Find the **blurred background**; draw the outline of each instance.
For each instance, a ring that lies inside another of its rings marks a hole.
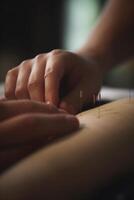
[[[6,1],[1,0],[0,5],[0,82],[3,82],[6,74],[9,69],[17,65],[25,59],[34,57],[37,54],[49,51],[56,48],[61,48],[73,51],[81,46],[84,42],[89,34],[91,29],[95,25],[102,10],[107,0],[56,0],[58,1],[50,0],[37,0],[39,1],[32,0],[26,1],[4,0]],[[130,88],[134,86],[134,62],[132,61],[115,70],[109,73],[105,79],[104,84],[109,86],[123,88]]]

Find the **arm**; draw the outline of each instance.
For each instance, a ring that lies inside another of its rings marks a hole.
[[[134,4],[133,0],[127,0],[129,1],[123,0],[109,0],[105,7],[99,20],[97,25],[94,28],[89,38],[86,42],[84,46],[78,51],[80,55],[84,55],[88,58],[92,58],[98,61],[104,69],[104,71],[107,70],[115,65],[119,64],[133,57],[134,55],[134,37],[133,39],[134,31]]]
[[[113,178],[129,171],[133,173],[134,161],[132,157],[134,149],[134,128],[133,124],[134,112],[134,98],[131,103],[127,100],[123,100],[111,103],[100,107],[101,111],[100,118],[98,115],[98,108],[83,113],[78,116],[83,128],[70,137],[66,138],[66,139],[56,143],[46,149],[43,149],[27,159],[3,175],[0,180],[0,192],[1,200],[9,199],[12,195],[12,200],[23,199],[27,200],[30,198],[34,200],[40,198],[40,200],[44,199],[48,200],[53,199],[70,200],[79,199],[81,194],[83,198],[86,193],[92,194],[93,190],[111,181]]]

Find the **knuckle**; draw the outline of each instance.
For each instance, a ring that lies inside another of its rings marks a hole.
[[[35,61],[38,62],[42,60],[43,59],[44,59],[45,54],[39,54],[35,57]]]
[[[61,68],[62,62],[60,58],[61,57],[55,57],[53,56],[49,58],[49,64],[47,68],[46,66],[46,72],[48,72],[54,70],[58,70],[56,69]]]
[[[64,50],[59,49],[55,49],[51,51],[50,54],[52,56],[58,55],[64,52],[62,51]]]
[[[29,64],[31,60],[29,59],[25,60],[20,64],[20,66],[24,66]]]
[[[28,86],[28,90],[30,90],[40,87],[41,84],[39,80],[32,80],[34,81],[29,81],[27,88]]]
[[[18,69],[17,67],[12,69],[11,69],[7,72],[7,76],[15,76]]]
[[[51,66],[46,67],[45,72],[45,78],[49,73],[54,72],[55,66],[54,64],[49,65]]]
[[[49,64],[47,68],[45,69],[49,71],[50,69],[48,68],[59,70],[66,64],[65,60],[67,59],[67,55],[66,57],[67,52],[62,50],[58,50],[54,49],[56,50],[52,50],[49,55],[48,60]]]

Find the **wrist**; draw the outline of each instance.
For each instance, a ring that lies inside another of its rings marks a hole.
[[[79,49],[75,52],[76,54],[82,57],[91,63],[92,63],[100,68],[100,69],[104,75],[112,68],[113,64],[111,61],[111,59],[109,55],[108,51],[104,51],[104,50],[98,47],[94,47],[90,46],[91,47],[84,47],[86,46],[83,47]]]

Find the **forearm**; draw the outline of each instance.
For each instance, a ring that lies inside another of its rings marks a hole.
[[[2,200],[8,199],[8,195],[13,197],[12,200],[23,199],[30,199],[28,198],[37,199],[37,198],[44,199],[61,199],[70,200],[79,199],[80,195],[84,196],[87,192],[90,193],[95,189],[112,180],[112,178],[128,172],[129,170],[133,171],[134,161],[132,157],[134,148],[134,128],[133,124],[134,112],[134,99],[130,103],[127,99],[126,101],[120,101],[101,107],[101,114],[98,114],[98,109],[91,110],[80,115],[79,118],[83,127],[74,135],[48,148],[37,153],[33,156],[21,163],[13,169],[3,175],[0,180],[0,194]]]
[[[8,169],[12,166],[14,165],[21,160],[25,158],[29,155],[36,151],[40,148],[45,145],[44,143],[44,145],[40,143],[41,144],[32,145],[28,145],[18,146],[13,148],[0,149],[0,175],[4,171]]]
[[[134,37],[133,39],[134,31],[134,4],[133,0],[127,0],[129,1],[123,0],[109,0],[109,1],[104,9],[99,21],[94,29],[93,29],[91,34],[85,45],[80,49],[77,51],[81,54],[87,57],[95,59],[106,71],[112,67],[125,61],[130,58],[134,56]]]

